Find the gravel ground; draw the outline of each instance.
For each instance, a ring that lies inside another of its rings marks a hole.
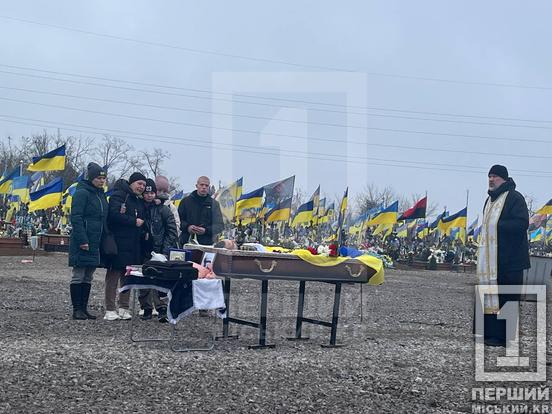
[[[329,328],[305,324],[304,332],[311,340],[298,342],[285,340],[293,333],[298,283],[274,281],[269,288],[269,342],[276,345],[275,349],[251,350],[247,346],[256,343],[258,331],[247,327],[231,327],[240,339],[217,342],[212,352],[173,353],[164,342],[132,343],[129,339],[129,321],[73,321],[70,317],[67,257],[61,253],[37,258],[33,264],[21,264],[21,258],[0,257],[0,345],[0,412],[21,413],[189,412],[193,413],[238,412],[426,413],[471,412],[471,387],[491,387],[505,384],[477,383],[474,379],[474,347],[471,333],[474,274],[388,270],[384,286],[363,286],[363,318],[361,322],[360,285],[344,285],[338,336],[342,348],[328,349],[319,346],[329,341]],[[260,283],[252,280],[237,280],[232,283],[232,315],[254,320],[258,313]],[[307,283],[305,316],[331,320],[333,287],[322,283]],[[179,325],[179,340],[204,334],[210,319],[194,316]],[[95,276],[90,309],[102,314],[104,270],[99,269]],[[139,323],[140,333],[168,335],[170,328],[153,320]],[[523,331],[535,327],[535,304],[525,302],[522,307]],[[523,338],[522,354],[535,348],[531,338]],[[497,349],[486,353],[489,361],[505,351]],[[523,387],[551,384],[509,383],[510,386]]]

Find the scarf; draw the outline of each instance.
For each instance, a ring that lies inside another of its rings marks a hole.
[[[505,191],[493,200],[490,196],[484,209],[483,222],[481,230],[478,252],[477,273],[479,281],[479,285],[484,285],[489,287],[483,301],[484,314],[497,314],[499,310],[498,289],[497,281],[498,271],[498,247],[497,234],[498,222],[504,207],[505,201],[509,191]]]

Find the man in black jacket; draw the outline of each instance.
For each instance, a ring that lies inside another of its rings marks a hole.
[[[219,203],[209,195],[210,185],[210,181],[208,177],[202,176],[198,178],[196,185],[196,190],[182,200],[178,208],[180,220],[181,234],[180,239],[182,245],[191,242],[197,241],[199,244],[208,245],[214,244],[217,240],[218,236],[223,230],[223,219]]]
[[[496,318],[504,304],[509,301],[519,301],[521,295],[501,294],[501,285],[523,285],[523,270],[530,268],[527,234],[529,218],[527,206],[523,195],[516,190],[516,184],[509,176],[506,167],[499,165],[494,165],[490,170],[488,176],[489,183],[488,198],[485,204],[478,256],[478,270],[479,284],[497,286],[499,295],[486,295],[483,306],[484,320],[484,342],[490,346],[506,346],[506,340],[514,340],[515,332],[510,333],[512,337],[506,338],[506,320]]]

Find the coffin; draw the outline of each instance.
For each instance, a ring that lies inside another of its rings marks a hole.
[[[350,259],[337,265],[325,267],[312,264],[293,254],[234,250],[230,250],[198,245],[185,245],[184,249],[193,251],[192,255],[194,261],[200,261],[197,259],[205,253],[215,253],[212,264],[214,273],[221,277],[264,279],[278,279],[283,280],[358,283],[367,283],[370,278],[376,274],[376,270],[354,259]]]

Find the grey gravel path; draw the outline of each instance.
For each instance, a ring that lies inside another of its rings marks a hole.
[[[232,412],[401,413],[428,413],[471,412],[471,387],[498,386],[474,382],[474,347],[471,333],[474,274],[388,270],[383,287],[364,286],[364,320],[360,319],[360,285],[344,285],[338,336],[343,347],[335,349],[321,348],[329,340],[329,329],[317,326],[304,326],[310,341],[292,342],[284,339],[293,333],[298,283],[276,282],[269,284],[269,342],[276,344],[276,349],[250,350],[247,346],[256,342],[258,332],[248,327],[232,328],[240,339],[218,342],[212,352],[172,353],[164,342],[134,344],[129,341],[129,322],[73,321],[70,317],[68,286],[69,276],[66,255],[39,257],[33,264],[21,264],[21,258],[0,257],[0,413],[76,413],[179,412],[202,413]],[[257,314],[260,282],[239,279],[232,284],[232,315],[254,319]],[[323,283],[307,283],[306,316],[330,320],[334,288]],[[194,316],[179,326],[182,340],[203,334],[210,319]],[[104,269],[95,273],[91,305],[92,310],[102,315]],[[146,334],[168,334],[167,326],[154,321],[139,323]],[[527,330],[534,324],[534,304],[526,303],[522,308]],[[486,356],[496,356],[501,351],[495,350]]]

